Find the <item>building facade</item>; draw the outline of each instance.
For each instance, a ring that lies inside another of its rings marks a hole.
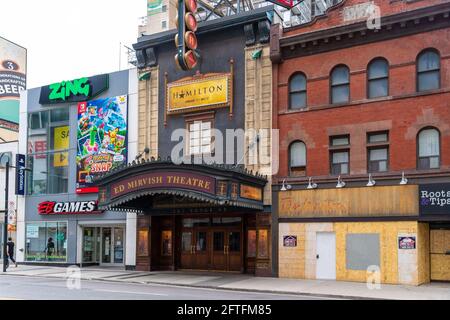
[[[134,222],[128,218],[126,213],[98,209],[97,201],[98,195],[93,179],[100,174],[132,159],[136,156],[137,144],[137,69],[129,70],[66,81],[28,90],[21,95],[20,132],[19,153],[26,158],[28,171],[26,177],[26,190],[23,190],[24,196],[19,196],[19,213],[17,221],[18,228],[16,243],[18,261],[22,263],[38,263],[66,265],[134,265],[134,250],[127,250],[135,244],[135,230],[127,227]]]
[[[188,269],[242,272],[273,276],[271,197],[271,174],[272,70],[269,54],[269,38],[272,6],[198,24],[197,34],[201,59],[193,70],[186,72],[177,69],[174,59],[176,48],[174,42],[175,30],[140,37],[135,45],[139,71],[138,148],[139,159],[98,179],[100,208],[108,210],[122,210],[136,216],[136,270],[171,270]],[[260,154],[265,155],[265,161],[258,161]]]
[[[280,131],[280,170],[274,181],[274,214],[278,223],[278,275],[282,277],[360,281],[379,280],[383,283],[416,285],[434,280],[450,280],[450,209],[449,205],[450,147],[448,101],[450,87],[449,68],[450,46],[446,40],[450,31],[450,1],[371,1],[345,0],[329,8],[326,13],[307,24],[283,29],[279,24],[271,27],[271,56],[273,63],[274,95],[274,127]]]

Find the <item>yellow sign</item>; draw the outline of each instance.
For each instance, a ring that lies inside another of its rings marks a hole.
[[[69,148],[69,126],[63,126],[61,127],[56,127],[54,130],[54,150],[64,150]],[[64,152],[60,153],[55,153],[54,156],[54,166],[57,167],[63,167],[68,166],[68,152]]]
[[[227,74],[222,75],[204,76],[198,79],[176,82],[168,84],[167,97],[167,109],[168,113],[174,113],[191,111],[201,109],[207,109],[211,108],[224,107],[230,105],[231,75]]]
[[[260,201],[262,200],[262,189],[260,188],[255,187],[241,184],[240,189],[240,196],[243,198]]]

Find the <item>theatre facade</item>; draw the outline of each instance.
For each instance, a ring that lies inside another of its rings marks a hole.
[[[175,30],[140,37],[134,46],[138,60],[139,89],[138,126],[138,154],[135,160],[96,179],[99,190],[99,209],[126,212],[135,219],[135,247],[129,245],[127,250],[136,250],[135,265],[126,266],[140,270],[207,270],[237,272],[268,276],[273,276],[272,248],[274,233],[271,214],[271,145],[272,69],[269,54],[269,38],[272,6],[200,23],[197,32],[200,59],[196,67],[189,71],[180,71],[175,64]]]

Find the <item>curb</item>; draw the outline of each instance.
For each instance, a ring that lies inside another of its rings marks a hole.
[[[298,292],[282,291],[272,290],[254,289],[238,288],[226,287],[222,287],[203,285],[174,284],[170,283],[164,283],[152,281],[125,281],[113,279],[95,278],[83,278],[80,280],[91,281],[96,281],[107,282],[137,284],[147,285],[151,284],[164,286],[183,287],[205,289],[223,290],[230,291],[251,292],[264,293],[275,294],[296,295],[300,296],[329,298],[355,300],[393,300],[395,299],[367,297],[347,295],[331,294],[318,294],[307,292]],[[5,274],[1,273],[0,275],[4,275],[5,276],[9,275],[14,276],[41,278],[58,279],[64,279],[64,277],[55,277],[47,275],[34,275],[12,274]]]

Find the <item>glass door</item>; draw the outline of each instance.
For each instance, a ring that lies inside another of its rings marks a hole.
[[[83,250],[82,254],[83,258],[83,263],[91,263],[96,262],[96,253],[95,255],[96,249],[96,239],[95,228],[91,227],[87,227],[83,228]]]
[[[112,261],[116,264],[123,264],[124,262],[124,229],[122,228],[114,228],[114,235],[113,239],[114,243],[114,261]]]
[[[112,240],[112,228],[106,227],[108,228],[102,228],[102,246],[101,263],[110,264],[112,261],[111,256],[112,258],[112,246],[111,248]]]

